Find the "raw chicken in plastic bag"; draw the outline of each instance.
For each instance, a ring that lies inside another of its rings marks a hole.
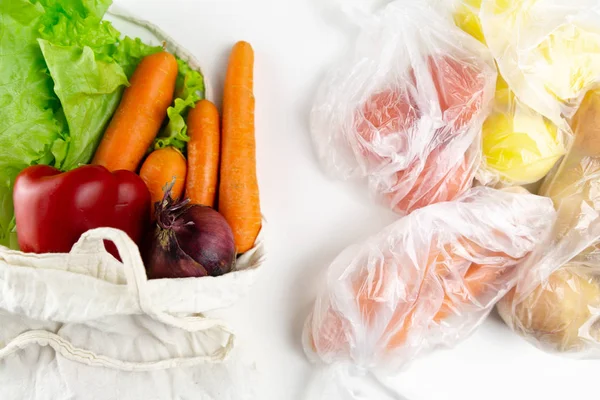
[[[560,127],[563,123],[562,117],[569,118],[573,117],[585,93],[596,84],[600,82],[600,3],[596,0],[482,0],[480,15],[482,29],[488,46],[497,62],[499,71],[520,100],[555,123]]]
[[[311,115],[311,129],[314,142],[323,164],[330,173],[343,178],[367,177],[373,194],[402,215],[429,204],[453,199],[471,187],[475,171],[480,162],[480,138],[481,126],[489,111],[497,74],[492,57],[483,45],[456,27],[450,18],[444,18],[425,1],[395,0],[374,14],[363,15],[364,20],[356,21],[362,28],[352,55],[329,73],[319,89]]]
[[[551,199],[530,194],[521,188],[498,190],[486,187],[477,187],[469,190],[455,201],[431,205],[411,213],[364,242],[345,249],[328,268],[325,288],[317,298],[314,308],[305,325],[303,337],[305,351],[313,361],[336,366],[347,365],[371,372],[375,370],[392,374],[397,372],[421,352],[439,346],[450,346],[467,337],[483,320],[497,301],[513,287],[520,262],[549,234],[556,217]]]
[[[552,199],[558,212],[557,222],[547,243],[529,257],[520,272],[517,286],[498,305],[500,314],[510,327],[544,349],[563,352],[579,356],[600,356],[600,91],[589,91],[571,123],[575,136],[574,143],[558,169],[544,181],[540,193]]]
[[[493,109],[483,125],[482,132],[482,145],[483,163],[477,174],[477,180],[485,185],[506,186],[533,184],[545,177],[564,154],[571,137],[570,131],[560,128],[548,119],[529,107],[516,97],[503,77],[499,74],[497,83]],[[457,26],[484,44],[486,43],[479,17],[482,0],[438,0],[438,7],[448,7]]]

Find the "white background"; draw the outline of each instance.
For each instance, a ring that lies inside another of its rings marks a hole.
[[[263,210],[269,222],[269,261],[263,276],[250,295],[233,309],[221,312],[220,316],[227,318],[241,338],[241,345],[255,356],[263,380],[257,383],[263,390],[260,400],[300,400],[313,371],[301,348],[301,331],[327,264],[346,246],[376,232],[395,219],[393,215],[372,202],[361,186],[327,180],[312,151],[308,126],[308,115],[316,87],[328,65],[342,53],[352,38],[354,30],[326,6],[326,0],[118,0],[117,4],[158,25],[197,57],[204,66],[206,77],[214,85],[218,105],[229,49],[238,40],[250,41],[256,52],[257,143],[258,171]],[[411,400],[595,399],[600,397],[599,387],[600,362],[570,360],[543,353],[509,331],[493,314],[476,334],[453,350],[443,350],[419,359],[393,381],[397,390]]]

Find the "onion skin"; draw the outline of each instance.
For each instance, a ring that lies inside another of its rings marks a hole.
[[[236,259],[236,250],[232,230],[223,216],[212,208],[200,205],[190,205],[188,200],[177,202],[170,198],[170,190],[166,191],[164,200],[155,204],[156,225],[153,231],[149,232],[143,251],[143,257],[149,279],[178,278],[212,276],[219,276],[229,272],[233,269]]]
[[[148,242],[144,256],[144,261],[149,279],[177,278],[198,277],[203,277],[208,275],[206,269],[185,253],[179,246],[176,239],[174,231],[163,229],[157,225]]]
[[[202,265],[211,276],[219,276],[231,271],[236,259],[236,255],[234,237],[231,229],[224,217],[219,213],[210,207],[199,205],[194,205],[188,209],[186,213],[182,215],[173,229],[176,233],[180,247],[187,254]],[[207,232],[200,241],[193,236],[198,234],[198,229],[194,227],[194,223],[201,227],[202,231]]]

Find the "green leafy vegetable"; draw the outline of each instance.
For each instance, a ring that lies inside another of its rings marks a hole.
[[[176,83],[175,97],[174,104],[167,110],[168,118],[168,122],[166,126],[155,140],[153,148],[156,149],[172,146],[177,148],[183,152],[187,143],[190,140],[187,134],[187,126],[185,122],[185,118],[190,108],[193,108],[198,101],[204,99],[204,83],[203,76],[198,72],[191,69],[187,63],[180,59],[177,59],[178,65],[178,75]]]
[[[111,2],[110,0],[95,1],[91,0],[40,0],[46,6],[40,30],[42,39],[38,41],[54,84],[54,92],[59,99],[68,127],[68,134],[63,134],[52,146],[52,153],[55,157],[54,166],[60,169],[69,170],[89,162],[111,117],[119,103],[123,90],[128,84],[128,79],[141,59],[145,56],[163,50],[158,46],[150,46],[142,43],[140,39],[120,38],[120,33],[107,21],[102,21],[102,17]]]
[[[123,38],[111,23],[101,19],[113,0],[0,0],[0,118],[0,245],[16,247],[12,193],[12,188],[17,174],[28,166],[36,164],[53,165],[63,170],[69,170],[90,161],[106,127],[119,103],[123,91],[140,60],[147,55],[162,51],[162,47],[147,45],[139,39]],[[168,114],[168,122],[162,133],[165,139],[182,149],[188,139],[184,116],[191,106],[203,96],[203,77],[179,59],[179,73],[176,90],[176,99]]]
[[[107,21],[102,21],[102,17],[112,2],[112,0],[35,0],[44,6],[44,14],[40,23],[39,32],[40,37],[49,41],[56,45],[67,46],[91,47],[96,54],[101,55],[108,59],[115,50],[121,34]]]
[[[140,60],[146,56],[159,52],[164,49],[160,46],[151,46],[144,43],[138,38],[133,39],[129,37],[126,37],[119,42],[117,47],[112,55],[113,59],[122,67],[127,77],[131,77]]]
[[[54,91],[60,100],[69,128],[69,136],[58,140],[67,142],[67,151],[64,155],[64,145],[55,143],[61,151],[54,151],[56,168],[68,170],[88,162],[92,156],[101,138],[102,133],[119,103],[122,90],[129,82],[122,68],[115,62],[98,61],[90,47],[84,47],[70,46],[66,47],[54,45],[40,38],[39,43],[54,82]]]
[[[1,1],[0,10],[1,31],[0,40],[0,115],[0,244],[14,245],[16,242],[11,223],[13,219],[12,187],[17,174],[25,167],[51,158],[51,148],[54,141],[63,133],[64,121],[54,116],[60,105],[52,90],[52,83],[47,73],[43,57],[37,43],[37,30],[44,11],[40,4],[35,5],[23,0]]]

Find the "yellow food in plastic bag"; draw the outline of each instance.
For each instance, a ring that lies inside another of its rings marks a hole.
[[[509,185],[535,183],[546,175],[565,152],[565,148],[559,131],[555,124],[517,100],[504,79],[499,75],[495,97],[495,108],[483,125],[483,152],[486,168],[479,175],[479,179],[485,183],[491,183],[500,180]],[[461,0],[455,7],[454,20],[458,27],[485,44],[481,22],[478,15],[482,0]],[[511,7],[519,8],[519,1],[511,2],[496,0],[499,12],[506,12]],[[549,56],[554,56],[550,51]]]
[[[510,91],[504,89],[497,92],[495,109],[483,125],[483,153],[487,167],[498,174],[501,180],[511,184],[526,184],[535,182],[541,179],[546,175],[565,152],[565,149],[560,140],[557,127],[551,122],[534,111],[518,102]]]
[[[563,352],[581,350],[586,343],[580,335],[580,329],[594,316],[590,307],[596,308],[600,306],[600,289],[594,277],[587,274],[584,268],[579,268],[572,266],[566,266],[552,273],[544,285],[540,285],[527,297],[521,302],[516,305],[513,311],[517,330],[522,334],[528,335],[536,339],[539,343]],[[510,301],[503,300],[498,306],[498,310],[503,318],[510,318]],[[597,329],[590,329],[589,334],[596,340],[600,339],[600,335]],[[507,297],[510,299],[512,293]]]
[[[600,7],[592,1],[582,0],[565,1],[561,0],[482,0],[479,15],[483,32],[488,46],[496,60],[500,71],[520,100],[525,104],[560,125],[563,117],[570,118],[574,115],[585,92],[600,82]]]
[[[585,97],[571,124],[575,137],[574,142],[567,155],[554,175],[545,180],[539,194],[552,198],[559,213],[556,231],[560,238],[569,234],[581,224],[581,220],[590,220],[600,209],[600,91],[590,91]],[[590,208],[596,211],[586,216],[586,210]]]
[[[499,303],[498,310],[505,321],[516,331],[528,337],[544,348],[563,352],[578,351],[600,347],[600,243],[598,239],[600,235],[600,92],[589,91],[570,124],[576,137],[567,154],[557,169],[544,182],[540,190],[540,194],[551,198],[558,213],[551,241],[532,256],[532,264],[524,266],[525,278],[520,281],[516,290],[512,292]]]
[[[572,129],[576,134],[573,147],[583,154],[596,157],[600,157],[600,90],[588,92],[583,100],[579,110],[575,116],[572,123]]]
[[[536,65],[536,73],[542,81],[547,91],[562,101],[577,98],[583,90],[598,81],[600,74],[600,32],[592,32],[584,30],[578,26],[568,25],[563,25],[547,37],[526,59],[526,65]]]
[[[481,0],[465,0],[456,5],[456,11],[454,15],[455,24],[464,31],[472,36],[481,42],[485,44],[485,41],[481,24],[478,15],[479,9],[481,5]]]

